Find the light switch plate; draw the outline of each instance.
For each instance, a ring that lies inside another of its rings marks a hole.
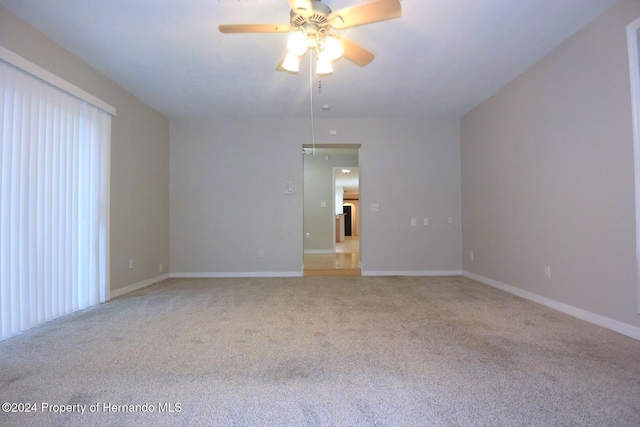
[[[293,183],[292,181],[286,181],[285,183],[284,190],[284,194],[287,195],[292,195],[294,194]]]

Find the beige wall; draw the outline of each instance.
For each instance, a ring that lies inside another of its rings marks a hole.
[[[308,120],[193,120],[171,120],[171,273],[300,273],[303,253],[303,144],[308,143]],[[326,143],[330,128],[339,131],[329,142],[337,144],[362,144],[359,152],[362,255],[364,272],[393,272],[460,271],[460,169],[459,120],[455,118],[423,118],[419,119],[345,119],[316,121],[317,140]],[[294,181],[294,196],[283,196],[284,181]],[[327,210],[331,209],[333,195],[330,188],[326,196]],[[380,213],[372,213],[369,206],[374,202],[380,205]],[[411,217],[418,217],[418,226],[410,227]],[[430,218],[430,226],[422,226],[422,217]],[[265,258],[258,258],[259,249],[264,249]],[[447,224],[448,215],[454,218],[453,224]]]
[[[464,270],[526,291],[634,326],[640,325],[640,317],[636,311],[636,284],[633,147],[629,71],[625,26],[640,16],[640,1],[622,0],[462,119],[462,249]],[[544,278],[545,265],[551,266],[551,278]],[[469,251],[474,251],[474,262],[469,259]]]
[[[107,78],[0,6],[0,45],[55,74],[115,107],[118,115],[112,120],[111,185],[111,247],[110,290],[114,291],[159,276],[159,264],[163,263],[166,273],[169,262],[169,190],[168,160],[169,150],[169,121]],[[134,258],[134,269],[128,269],[128,258]]]

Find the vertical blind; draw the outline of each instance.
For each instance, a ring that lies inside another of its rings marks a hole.
[[[5,62],[0,61],[0,340],[47,321],[105,301],[107,289],[110,144],[111,115]]]

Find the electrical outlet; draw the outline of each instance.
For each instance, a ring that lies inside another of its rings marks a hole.
[[[448,224],[453,224],[453,218],[454,217],[450,216],[448,218]]]
[[[134,263],[133,259],[129,259],[129,269],[133,269],[134,265]]]
[[[410,222],[411,226],[416,226],[417,224],[417,219],[415,218],[411,218]]]
[[[258,253],[259,258],[264,258],[264,251],[263,249],[259,249],[259,255]]]
[[[428,218],[423,218],[423,225],[425,226],[429,225],[429,221]]]
[[[161,264],[163,263],[159,264],[159,273],[163,273],[164,267],[163,269],[163,264]]]
[[[472,251],[470,251],[469,258],[472,261],[474,261],[474,252]]]
[[[549,266],[545,266],[544,269],[544,273],[546,278],[551,278],[551,267]]]

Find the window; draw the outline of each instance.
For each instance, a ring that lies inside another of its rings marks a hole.
[[[630,69],[631,87],[631,93],[633,112],[634,146],[635,189],[636,219],[636,253],[637,309],[640,314],[640,18],[628,25],[627,30]]]
[[[3,56],[0,62],[0,340],[49,320],[104,302],[108,297],[109,174],[111,114],[8,62]]]

